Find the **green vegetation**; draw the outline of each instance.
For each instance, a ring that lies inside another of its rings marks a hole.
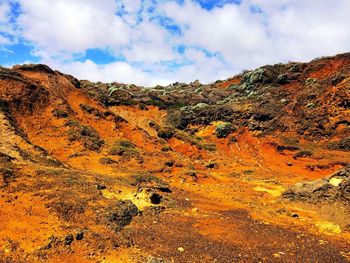
[[[178,139],[188,143],[192,145],[195,145],[197,148],[209,151],[215,151],[216,149],[216,145],[211,143],[205,143],[207,142],[203,141],[203,138],[193,135],[187,132],[183,131],[176,130],[175,134],[174,132],[174,137]]]
[[[175,132],[173,128],[171,127],[162,127],[158,129],[157,136],[160,138],[165,139],[169,139],[173,137]]]
[[[52,112],[53,116],[59,119],[62,118],[67,118],[69,117],[68,113],[62,110],[58,109],[54,109]]]
[[[127,140],[120,140],[116,142],[115,143],[111,148],[110,148],[108,153],[111,155],[127,156],[128,157],[138,156],[139,154],[138,150],[137,150],[135,145],[131,142]]]
[[[227,123],[222,123],[217,125],[215,129],[215,133],[218,138],[225,138],[231,133],[236,130],[232,127],[232,125],[231,124],[226,122]]]
[[[78,141],[82,143],[84,147],[90,150],[97,151],[101,150],[100,149],[104,144],[104,142],[100,137],[96,130],[92,127],[80,124],[78,121],[74,120],[68,120],[65,125],[71,128],[67,132],[68,136],[68,140],[72,142],[74,141]]]

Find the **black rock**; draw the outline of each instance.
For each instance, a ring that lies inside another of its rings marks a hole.
[[[80,232],[76,234],[76,240],[82,240],[84,237],[84,232]]]
[[[74,236],[71,234],[70,234],[66,236],[65,239],[64,244],[67,245],[71,245],[72,244],[74,240]]]

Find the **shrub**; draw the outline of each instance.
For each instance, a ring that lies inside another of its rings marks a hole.
[[[102,113],[97,109],[91,106],[84,104],[80,104],[79,106],[85,113],[95,115],[97,117],[102,117]]]
[[[104,145],[104,141],[102,140],[97,132],[94,128],[80,124],[78,121],[72,120],[68,120],[65,125],[70,127],[70,128],[67,133],[68,133],[68,140],[71,141],[80,141],[83,145],[86,148],[90,150],[97,151]]]
[[[138,156],[139,154],[137,150],[135,145],[131,142],[126,140],[119,140],[121,141],[117,141],[109,150],[109,154],[111,155],[128,156],[126,157]]]
[[[332,142],[329,143],[327,147],[331,150],[346,151],[350,151],[350,137],[346,137],[338,141]]]
[[[220,123],[222,124],[218,124],[215,129],[215,134],[217,137],[218,138],[225,138],[231,133],[235,130],[234,129],[230,123]]]
[[[54,109],[52,112],[53,116],[59,119],[61,118],[65,118],[69,117],[68,113],[64,111],[58,109]]]
[[[214,144],[203,144],[201,148],[208,151],[213,151],[211,152],[216,151],[216,145]]]
[[[173,137],[174,135],[174,129],[170,127],[163,127],[159,129],[157,135],[160,138],[165,139],[169,139]]]

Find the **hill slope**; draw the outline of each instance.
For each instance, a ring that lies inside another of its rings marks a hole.
[[[337,262],[349,260],[350,234],[350,172],[348,166],[350,158],[350,53],[303,63],[279,64],[245,72],[230,79],[205,85],[195,82],[189,84],[177,83],[164,87],[147,88],[117,83],[94,83],[55,71],[44,65],[30,65],[16,66],[11,69],[0,68],[0,164],[0,257],[0,261],[131,262],[242,262],[269,261],[293,262],[303,260],[325,262]]]

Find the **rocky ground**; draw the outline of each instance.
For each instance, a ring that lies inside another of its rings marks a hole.
[[[94,83],[55,71],[44,65],[26,65],[0,70],[0,261],[5,262],[303,262],[350,262],[350,108],[350,53],[333,57],[317,59],[308,63],[295,63],[272,65],[245,72],[230,79],[204,85],[196,81],[189,84],[177,83],[164,87],[141,87],[116,83]]]

